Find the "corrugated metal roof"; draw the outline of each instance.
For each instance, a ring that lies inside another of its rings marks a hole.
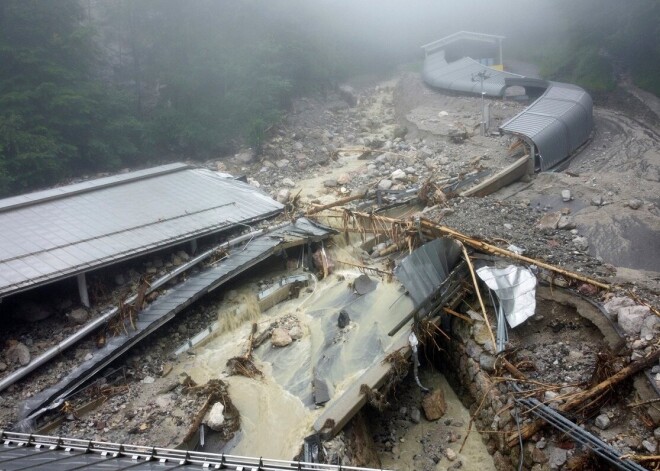
[[[550,169],[567,158],[588,139],[593,127],[593,106],[592,99],[586,91],[574,85],[555,82],[538,81],[539,85],[544,85],[548,87],[544,94],[527,108],[500,127],[501,132],[521,135],[531,139],[538,151],[538,160],[535,166],[543,171]]]
[[[430,54],[425,58],[422,74],[423,80],[430,86],[443,89],[466,93],[481,94],[481,84],[476,75],[486,73],[488,77],[483,83],[483,91],[488,96],[502,97],[506,88],[505,78],[522,77],[508,72],[499,71],[484,65],[468,57],[449,63],[445,60],[443,51]]]
[[[174,164],[26,195],[0,200],[0,296],[50,282],[201,236],[266,218],[280,212],[284,207],[253,187],[234,179],[224,178],[209,170],[191,168],[182,164]]]
[[[231,455],[125,444],[110,443],[80,439],[0,432],[0,469],[9,471],[23,469],[55,471],[80,470],[158,470],[179,469],[197,470],[220,469],[237,471],[276,470],[323,471],[378,471],[376,469],[268,459],[259,457],[246,457]]]
[[[427,243],[415,250],[403,260],[396,268],[394,272],[396,277],[404,286],[417,307],[426,301],[441,285],[447,278],[458,262],[461,252],[460,247],[455,241],[445,238],[440,238]]]

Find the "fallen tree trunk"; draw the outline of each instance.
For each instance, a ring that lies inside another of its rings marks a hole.
[[[613,375],[595,386],[585,391],[576,394],[569,400],[557,408],[561,412],[569,412],[574,410],[586,402],[603,393],[608,389],[642,370],[656,362],[660,356],[660,349],[654,351],[642,358],[630,364]],[[546,422],[538,420],[523,427],[519,433],[523,440],[527,440],[541,429]],[[514,447],[519,440],[519,436],[517,433],[509,436],[508,444]]]
[[[585,276],[544,262],[539,260],[523,256],[516,253],[468,236],[448,227],[437,224],[427,219],[420,218],[418,222],[418,227],[425,235],[438,237],[438,236],[451,238],[461,242],[479,251],[508,258],[529,264],[535,265],[539,267],[585,283],[593,285],[602,289],[609,290],[611,285],[595,280]],[[378,215],[374,215],[362,212],[348,210],[344,208],[334,208],[335,211],[340,211],[345,212],[352,216],[373,221],[395,225],[404,226],[410,225],[412,221],[406,221],[399,219]],[[371,229],[379,229],[375,224]]]
[[[357,200],[366,198],[368,194],[368,190],[363,193],[346,197],[324,205],[316,205],[306,213],[308,216],[334,207],[343,205],[343,204]]]

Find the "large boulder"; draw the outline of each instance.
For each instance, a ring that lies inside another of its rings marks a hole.
[[[224,405],[220,402],[216,402],[211,409],[207,420],[206,425],[213,430],[218,431],[222,430],[225,418],[224,415]]]
[[[645,306],[640,306],[636,305],[636,306],[625,307],[618,310],[618,323],[619,325],[626,335],[633,336],[639,336],[645,319],[650,313],[650,309]]]
[[[430,421],[434,421],[439,419],[446,413],[447,406],[442,389],[435,389],[432,393],[426,395],[422,401],[422,406],[426,419]]]
[[[271,344],[275,347],[283,347],[287,346],[292,343],[293,340],[287,330],[278,327],[278,328],[273,329],[271,336]]]

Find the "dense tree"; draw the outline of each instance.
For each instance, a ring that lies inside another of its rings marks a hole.
[[[545,0],[531,3],[527,0],[471,0],[467,2],[421,0],[411,3],[391,0],[0,0],[0,196],[54,184],[63,178],[115,168],[191,158],[221,157],[245,144],[259,148],[268,131],[287,110],[296,94],[313,93],[350,76],[366,72],[381,72],[403,62],[421,60],[420,45],[461,29],[509,35],[507,55],[538,61],[546,77],[578,83],[596,91],[614,86],[614,70],[631,71],[637,84],[660,94],[660,2],[656,0]]]
[[[83,23],[83,12],[78,2],[73,0],[6,0],[0,3],[0,87],[0,192],[14,192],[45,185],[72,174],[75,167],[77,173],[115,167],[126,157],[135,154],[136,149],[133,138],[137,123],[127,112],[123,101],[94,78],[94,67],[97,59],[92,36],[93,30]]]

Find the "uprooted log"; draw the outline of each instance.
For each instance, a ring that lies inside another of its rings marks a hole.
[[[573,395],[568,401],[558,407],[559,411],[564,413],[573,411],[577,409],[587,402],[601,395],[614,386],[624,380],[655,363],[660,357],[660,348],[633,362],[613,375],[589,389]],[[509,436],[508,444],[514,447],[519,440],[519,435],[524,440],[528,439],[542,428],[544,424],[540,419],[522,427],[520,434],[516,433]]]
[[[192,419],[191,424],[182,442],[187,443],[196,435],[207,413],[216,402],[221,402],[224,407],[224,413],[226,420],[222,433],[222,440],[229,440],[238,429],[240,424],[239,412],[232,402],[229,394],[227,385],[221,380],[217,379],[213,379],[203,385],[197,385],[192,382],[190,386],[185,386],[183,392],[186,394],[195,394],[199,396],[206,396],[206,399],[201,407]]]
[[[260,344],[259,342],[259,337],[256,337],[257,331],[257,324],[253,323],[251,331],[247,341],[246,351],[243,355],[230,358],[226,364],[230,375],[239,375],[254,379],[263,375],[262,373],[254,363],[252,356],[253,349]]]

